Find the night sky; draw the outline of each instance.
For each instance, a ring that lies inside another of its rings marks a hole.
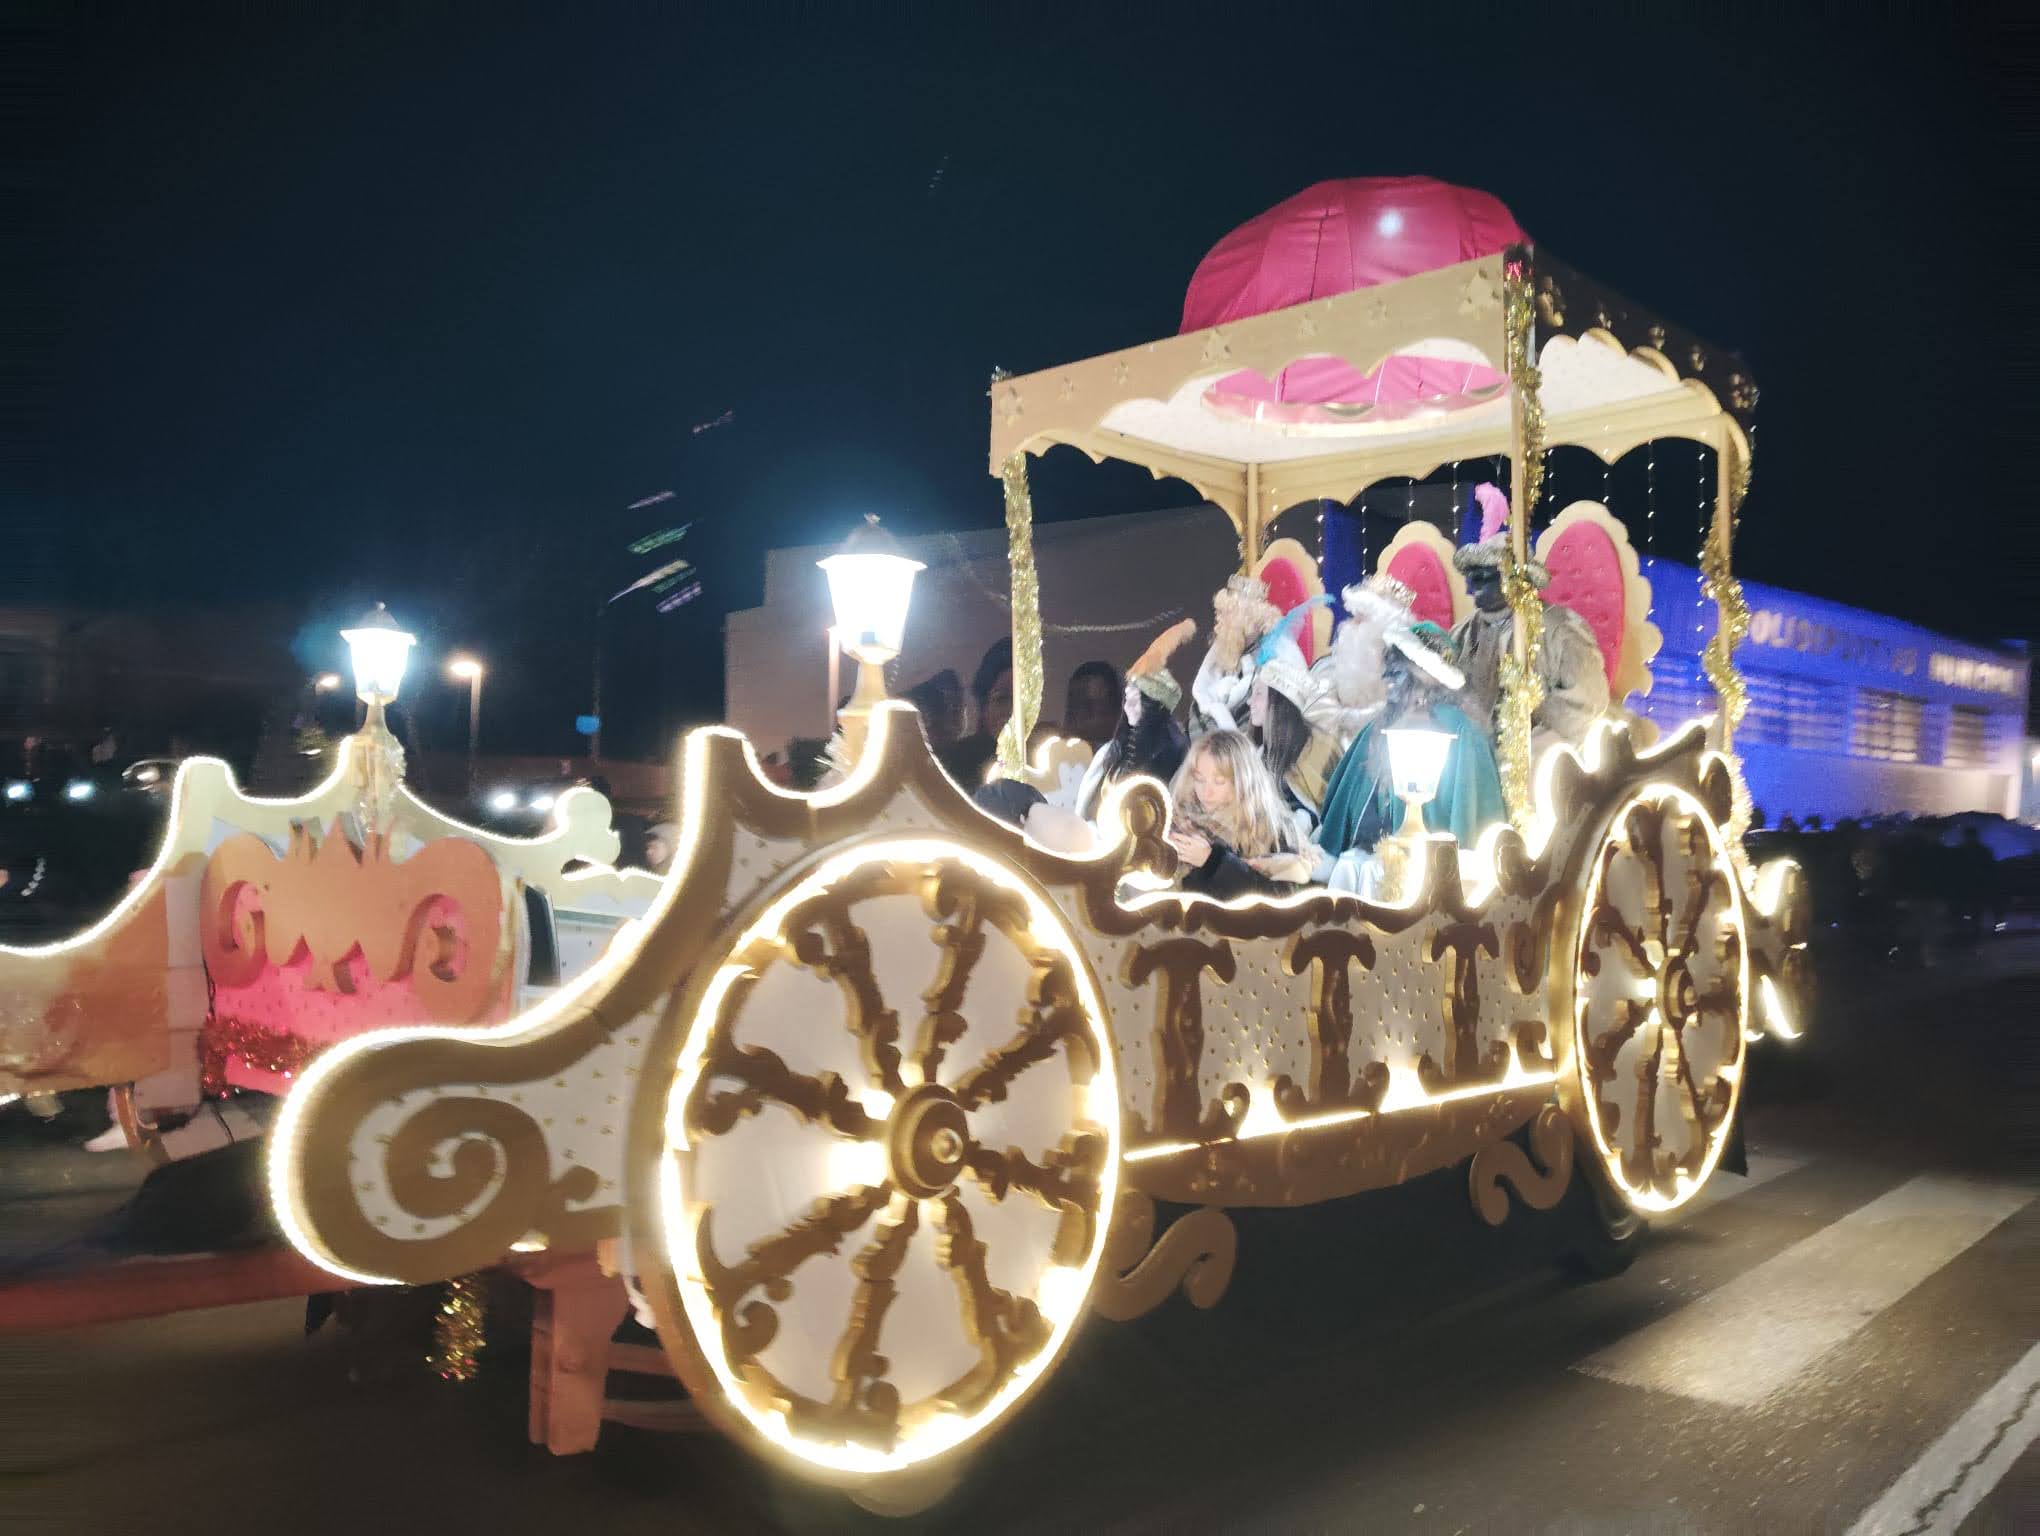
[[[382,20],[306,5],[55,9],[14,38],[34,121],[15,140],[28,151],[27,350],[8,399],[27,430],[9,457],[3,599],[232,605],[256,595],[302,609],[305,665],[337,661],[330,629],[379,596],[437,646],[470,645],[492,662],[487,748],[565,751],[586,696],[589,608],[634,573],[627,538],[688,519],[705,594],[664,619],[633,603],[612,618],[611,750],[665,751],[675,727],[719,708],[721,614],[756,602],[766,548],[834,538],[868,509],[905,532],[996,524],[998,484],[984,472],[987,381],[1174,332],[1192,267],[1227,229],[1319,178],[1421,172],[1496,192],[1537,240],[1616,289],[1746,357],[1763,389],[1757,473],[1737,560],[1745,574],[1990,640],[2040,630],[2031,493],[2014,438],[2031,413],[2030,297],[2009,257],[2036,194],[2032,92],[2013,81],[2010,39],[1946,17],[1801,21],[1701,6],[1688,21],[1564,22],[1535,7],[1472,8],[1413,32],[1353,5],[1268,21],[1262,8],[1111,8],[1061,21],[988,6],[951,19],[774,7],[381,7]],[[1036,474],[1041,517],[1180,503],[1185,492],[1057,453]],[[643,515],[626,505],[669,488],[674,499]]]

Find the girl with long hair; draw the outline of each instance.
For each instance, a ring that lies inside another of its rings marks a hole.
[[[1308,879],[1310,860],[1300,850],[1292,816],[1256,745],[1242,732],[1220,729],[1193,740],[1172,785],[1173,815],[1169,838],[1182,863],[1182,889],[1223,900],[1254,894],[1283,894]]]

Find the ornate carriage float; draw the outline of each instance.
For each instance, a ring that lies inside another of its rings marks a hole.
[[[1805,907],[1792,866],[1748,867],[1732,728],[1741,699],[1731,659],[1742,618],[1728,559],[1756,394],[1740,365],[1516,240],[1476,257],[993,384],[991,466],[1004,481],[1014,558],[1017,717],[1006,746],[1012,773],[1041,697],[1026,458],[1059,442],[1185,480],[1231,517],[1252,570],[1280,512],[1465,459],[1506,457],[1517,469],[1512,561],[1525,561],[1545,451],[1572,442],[1609,459],[1662,436],[1707,444],[1718,467],[1704,566],[1722,621],[1708,660],[1722,707],[1660,742],[1623,716],[1531,761],[1538,595],[1510,572],[1519,646],[1502,707],[1502,763],[1511,816],[1468,849],[1439,834],[1414,839],[1402,899],[1388,905],[1322,889],[1222,904],[1173,891],[1166,791],[1148,778],[1113,786],[1090,854],[1055,852],[983,813],[933,759],[911,708],[862,695],[848,721],[855,763],[840,784],[805,796],[772,785],[744,737],[721,727],[692,732],[681,746],[678,853],[653,902],[573,981],[501,1021],[412,1022],[339,1042],[304,1070],[272,1132],[271,1199],[290,1239],[321,1266],[361,1284],[442,1280],[525,1250],[619,1242],[675,1369],[707,1414],[749,1448],[879,1508],[933,1498],[1055,1365],[1087,1311],[1127,1320],[1181,1288],[1202,1307],[1221,1298],[1236,1256],[1228,1208],[1328,1201],[1466,1162],[1475,1208],[1499,1222],[1515,1197],[1541,1209],[1584,1176],[1615,1228],[1682,1205],[1713,1174],[1733,1131],[1757,1034],[1792,1029]],[[1439,356],[1466,366],[1447,407],[1371,413],[1335,390],[1310,410],[1281,410],[1285,371],[1319,363],[1370,381]],[[1404,540],[1382,562],[1430,560],[1448,586],[1449,564]],[[1610,634],[1643,634],[1648,595]],[[1610,662],[1643,687],[1647,653]],[[1157,1201],[1190,1208],[1156,1237]]]

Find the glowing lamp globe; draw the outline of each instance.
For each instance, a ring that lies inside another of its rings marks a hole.
[[[878,517],[868,514],[864,525],[854,531],[838,552],[816,562],[828,577],[838,636],[844,649],[861,662],[880,666],[897,656],[901,648],[915,574],[925,566],[903,554],[895,540],[879,526]]]
[[[1422,818],[1422,808],[1434,798],[1453,739],[1449,733],[1423,728],[1391,728],[1386,731],[1392,779],[1396,793],[1405,802],[1405,817],[1397,835],[1406,838],[1422,838],[1425,830]]]
[[[352,628],[342,631],[342,638],[348,643],[358,698],[371,705],[387,705],[397,698],[411,648],[416,644],[416,637],[402,629],[379,602],[374,610]]]

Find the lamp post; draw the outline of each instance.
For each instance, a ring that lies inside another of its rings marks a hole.
[[[447,668],[448,675],[454,679],[467,681],[469,691],[469,718],[467,764],[467,786],[470,799],[475,795],[481,690],[485,669],[479,659],[462,654],[451,659]]]
[[[897,542],[879,526],[877,515],[867,515],[864,525],[854,530],[838,552],[817,562],[828,579],[841,647],[859,662],[858,686],[841,716],[846,752],[852,764],[860,756],[868,736],[870,710],[887,696],[883,667],[900,652],[915,574],[925,566],[902,553]]]
[[[360,622],[341,633],[349,648],[357,695],[368,711],[359,736],[362,745],[358,793],[372,830],[381,831],[387,826],[395,789],[404,777],[404,753],[386,725],[386,709],[397,697],[415,636],[401,628],[380,602]]]
[[[1380,844],[1387,899],[1400,902],[1410,896],[1412,867],[1428,835],[1423,818],[1424,807],[1434,798],[1454,738],[1449,733],[1425,728],[1391,728],[1386,731],[1391,776],[1396,794],[1404,801],[1404,818],[1393,836]]]

